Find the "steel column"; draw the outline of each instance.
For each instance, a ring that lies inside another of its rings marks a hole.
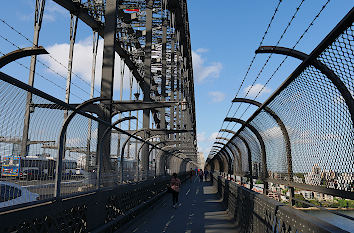
[[[71,86],[72,72],[74,47],[76,38],[77,26],[78,21],[78,17],[72,14],[71,13],[70,26],[70,39],[69,52],[68,65],[68,69],[66,85],[66,89],[65,102],[68,103],[70,102],[70,94]],[[64,118],[66,118],[68,114],[68,112],[66,111],[64,111]]]
[[[153,10],[152,12],[154,0],[146,0],[146,36],[145,47],[144,70],[144,77],[145,87],[143,90],[144,97],[143,98],[144,101],[151,101],[150,95],[151,85],[151,60],[152,38],[152,18]],[[148,145],[145,145],[142,151],[142,169],[143,179],[148,176],[149,162],[148,157],[149,147]],[[143,112],[143,129],[150,129],[150,110],[146,108]],[[148,138],[149,136],[147,133],[144,138]]]
[[[166,100],[166,75],[167,65],[166,56],[167,30],[167,20],[164,18],[163,17],[162,24],[162,71],[161,90],[161,100],[164,101]],[[160,111],[160,128],[165,129],[166,129],[166,118],[165,114],[166,112],[165,108],[162,108]],[[161,138],[165,139],[165,135]]]
[[[98,32],[93,31],[93,44],[92,51],[93,55],[92,59],[91,76],[90,95],[90,99],[92,99],[94,95],[95,78],[96,70],[96,65],[97,53],[99,37]],[[92,123],[92,119],[89,119],[88,122],[88,127],[87,144],[87,148],[86,163],[86,167],[87,171],[89,171],[89,167],[91,163],[91,145]]]
[[[104,105],[103,112],[101,117],[103,120],[111,123],[112,107],[111,103],[113,96],[113,88],[115,56],[115,50],[116,40],[117,32],[116,34],[117,24],[117,0],[106,0],[105,17],[104,37],[103,60],[102,70],[101,91],[101,98],[106,98],[109,100],[100,102]],[[102,162],[98,157],[98,163],[102,166],[104,173],[109,172],[111,167],[110,154],[110,149],[111,145],[110,138],[111,134],[109,133],[102,139],[104,133],[108,127],[100,122],[98,128],[98,140],[101,141],[102,140],[103,153]],[[99,149],[97,144],[97,151]],[[103,183],[104,187],[106,185]]]
[[[173,101],[174,101],[175,97],[175,61],[174,63],[175,57],[175,37],[173,34],[171,44],[171,69],[170,74],[171,72],[170,83],[170,89],[171,87],[170,94],[170,100]],[[170,129],[175,129],[175,107],[171,107],[170,110]],[[175,139],[175,135],[174,138],[172,139]]]
[[[29,132],[30,116],[32,110],[30,106],[32,103],[32,93],[27,91],[26,107],[24,119],[24,123],[22,139],[21,148],[21,156],[27,156],[28,154],[28,136]],[[38,47],[39,34],[41,29],[42,22],[45,4],[45,0],[36,0],[35,16],[34,25],[33,47]],[[36,55],[32,55],[31,58],[30,68],[29,79],[28,84],[33,87],[36,67]]]

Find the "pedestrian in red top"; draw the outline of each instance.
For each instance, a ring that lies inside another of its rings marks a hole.
[[[177,206],[178,201],[178,197],[180,189],[181,182],[179,178],[177,178],[177,174],[175,173],[174,172],[170,182],[170,185],[172,192],[173,207],[176,208]]]

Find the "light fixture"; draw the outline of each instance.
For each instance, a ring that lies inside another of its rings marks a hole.
[[[183,101],[181,103],[181,110],[184,111],[188,108],[187,107],[188,104],[185,98],[183,98]]]

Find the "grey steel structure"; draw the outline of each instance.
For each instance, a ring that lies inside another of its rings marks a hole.
[[[54,158],[55,166],[53,174],[55,178],[54,187],[47,195],[59,198],[64,193],[69,194],[61,188],[66,170],[70,170],[65,163],[71,158],[70,153],[74,153],[76,157],[75,163],[79,163],[78,158],[82,158],[88,181],[86,188],[96,186],[111,186],[113,178],[109,178],[113,173],[118,175],[116,165],[120,154],[121,183],[123,181],[124,145],[121,152],[120,139],[124,133],[136,142],[136,154],[139,140],[143,146],[141,155],[132,155],[134,169],[141,170],[142,179],[147,179],[150,166],[149,152],[155,148],[162,152],[161,158],[165,161],[164,157],[177,156],[145,140],[156,134],[158,140],[178,149],[183,142],[185,155],[177,159],[187,159],[190,168],[197,164],[196,132],[194,93],[194,87],[187,5],[186,1],[144,0],[119,1],[111,0],[104,1],[96,0],[78,1],[74,0],[54,1],[70,13],[70,27],[68,63],[66,80],[65,103],[32,87],[34,82],[37,55],[49,53],[38,43],[45,10],[45,0],[36,0],[35,20],[33,46],[16,50],[7,54],[0,58],[0,66],[2,67],[23,57],[31,56],[29,86],[19,82],[13,77],[1,74],[2,82],[8,83],[27,95],[24,111],[20,110],[16,115],[23,115],[23,124],[17,123],[23,126],[23,135],[3,134],[1,142],[21,146],[20,155],[23,159],[39,150],[34,148],[38,144]],[[73,72],[73,62],[78,24],[83,23],[92,28],[93,38],[92,74],[90,100],[75,104],[70,101]],[[114,74],[116,54],[118,54],[138,85],[136,99],[132,100],[132,84],[130,88],[130,100],[122,100],[122,90],[120,100],[113,100],[113,84],[118,81]],[[121,122],[121,114],[128,111],[131,116],[132,111],[142,112],[142,125],[137,121],[136,125],[141,134],[134,136],[131,130],[124,131],[116,126],[116,122]],[[94,98],[97,50],[99,37],[104,39],[103,52],[102,77],[99,98]],[[39,130],[37,125],[44,126],[46,112],[52,114],[51,120],[53,127],[47,135],[33,134]],[[72,145],[72,134],[81,131],[80,140],[86,138],[86,145]],[[87,130],[80,130],[73,125],[77,118],[84,118],[79,122],[88,122]],[[3,113],[2,119],[15,119],[12,115],[17,111]],[[179,172],[180,165],[176,165],[170,172]],[[43,119],[36,119],[37,112],[43,113]],[[142,167],[136,167],[136,161],[140,157]],[[117,156],[110,149],[117,146]],[[118,133],[118,147],[114,138]],[[130,157],[130,151],[128,146],[128,158]],[[138,99],[141,90],[142,98]],[[113,157],[117,162],[111,162]],[[44,180],[38,183],[48,183]],[[61,129],[56,126],[63,125]],[[75,172],[70,171],[70,176]]]
[[[97,51],[97,34],[104,39],[102,74],[100,97],[105,99],[98,105],[87,106],[87,111],[96,113],[104,122],[112,122],[112,118],[121,111],[143,110],[143,127],[145,134],[142,138],[149,138],[152,121],[158,129],[173,130],[189,130],[187,134],[174,134],[162,135],[160,140],[175,139],[189,141],[191,149],[196,151],[196,141],[194,88],[187,6],[185,1],[142,0],[124,1],[100,1],[94,0],[82,1],[67,0],[63,1],[54,1],[69,11],[71,16],[70,31],[70,44],[68,64],[68,72],[65,103],[69,103],[73,58],[78,19],[93,29],[95,39],[93,58],[95,62]],[[113,100],[113,89],[115,52],[119,55],[134,77],[142,91],[143,97],[141,101],[126,102]],[[44,50],[37,49],[43,14],[45,7],[45,0],[36,2],[35,36],[32,49],[22,50],[22,55],[16,55],[14,59],[33,54],[31,66],[35,69],[36,54],[43,54]],[[101,147],[105,156],[97,158],[96,164],[101,164],[104,173],[110,171],[110,133],[104,134],[108,127],[99,122],[98,129],[98,141],[103,141]],[[31,93],[29,93],[26,112],[22,145],[22,155],[28,155],[28,133],[30,126],[31,106],[39,108],[53,108],[49,106],[32,103]],[[149,147],[147,143],[142,150],[142,165],[143,177],[147,176],[149,161],[148,157]],[[33,85],[34,76],[31,72],[29,85]],[[10,54],[2,59],[9,59]],[[196,156],[191,160],[196,162]],[[78,105],[70,103],[72,107]],[[127,110],[122,109],[123,104]]]
[[[34,162],[41,172],[35,181],[6,179],[11,183],[24,185],[38,196],[23,203],[0,208],[0,232],[58,232],[62,231],[79,232],[114,232],[153,204],[166,193],[167,173],[178,173],[183,182],[188,177],[186,172],[197,167],[196,127],[192,57],[187,6],[187,0],[52,0],[70,13],[70,37],[64,102],[32,86],[36,73],[37,56],[48,53],[40,44],[39,36],[45,10],[45,0],[36,0],[33,46],[15,50],[0,58],[0,68],[23,57],[31,56],[29,80],[28,85],[0,71],[0,98],[4,111],[0,111],[0,143],[13,146],[24,161],[38,152],[54,157],[41,158]],[[317,173],[322,165],[324,174],[353,177],[353,118],[353,33],[354,9],[348,14],[311,54],[307,55],[298,51],[280,47],[262,46],[255,53],[277,53],[301,59],[302,63],[269,99],[262,103],[249,99],[236,98],[232,101],[254,105],[259,107],[247,121],[231,117],[224,119],[241,125],[240,130],[220,129],[229,136],[217,137],[206,163],[206,169],[213,171],[211,181],[243,232],[285,231],[342,232],[333,225],[308,217],[286,205],[267,198],[269,183],[287,185],[290,190],[289,202],[292,206],[297,200],[294,195],[294,188],[313,191],[353,200],[353,186],[333,185],[331,180],[318,184],[307,183],[299,177],[304,174],[306,169]],[[93,38],[90,95],[89,100],[78,103],[71,101],[73,78],[73,63],[77,30],[79,23],[83,23],[92,29]],[[113,84],[119,80],[114,76],[116,52],[139,86],[133,100],[132,80],[130,84],[129,100],[123,100],[123,73],[121,79],[120,100],[113,99]],[[98,54],[98,40],[104,38],[101,90],[95,94],[96,59]],[[240,184],[252,188],[258,187],[254,180],[259,179],[263,184],[263,194],[258,194],[229,180],[241,177]],[[124,130],[121,124],[125,120],[129,120],[128,129]],[[330,150],[330,156],[315,156]],[[136,119],[136,128],[132,129],[131,122]],[[135,153],[130,150],[131,144],[135,144]],[[129,117],[122,117],[123,112],[129,112]],[[39,165],[39,161],[46,161],[46,165]],[[79,168],[78,174],[72,169]],[[13,200],[17,197],[13,191]],[[131,115],[136,111],[136,117]]]

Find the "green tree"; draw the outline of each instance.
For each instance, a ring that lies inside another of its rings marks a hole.
[[[257,179],[256,182],[256,184],[263,184],[263,181],[259,179]]]
[[[339,203],[338,202],[334,202],[330,204],[329,203],[328,207],[333,208],[338,208],[339,207]]]
[[[317,200],[310,200],[309,202],[314,205],[318,206],[322,206],[321,202],[320,202]]]
[[[286,195],[287,191],[288,193],[288,188],[287,188],[283,190],[282,189],[282,194],[285,195]],[[301,194],[301,196],[302,196],[302,195]]]
[[[299,208],[307,208],[310,206],[306,204],[298,201],[295,201],[295,206]],[[303,197],[304,196],[300,194],[296,194],[294,195],[295,199],[303,201],[305,201],[307,200]]]

